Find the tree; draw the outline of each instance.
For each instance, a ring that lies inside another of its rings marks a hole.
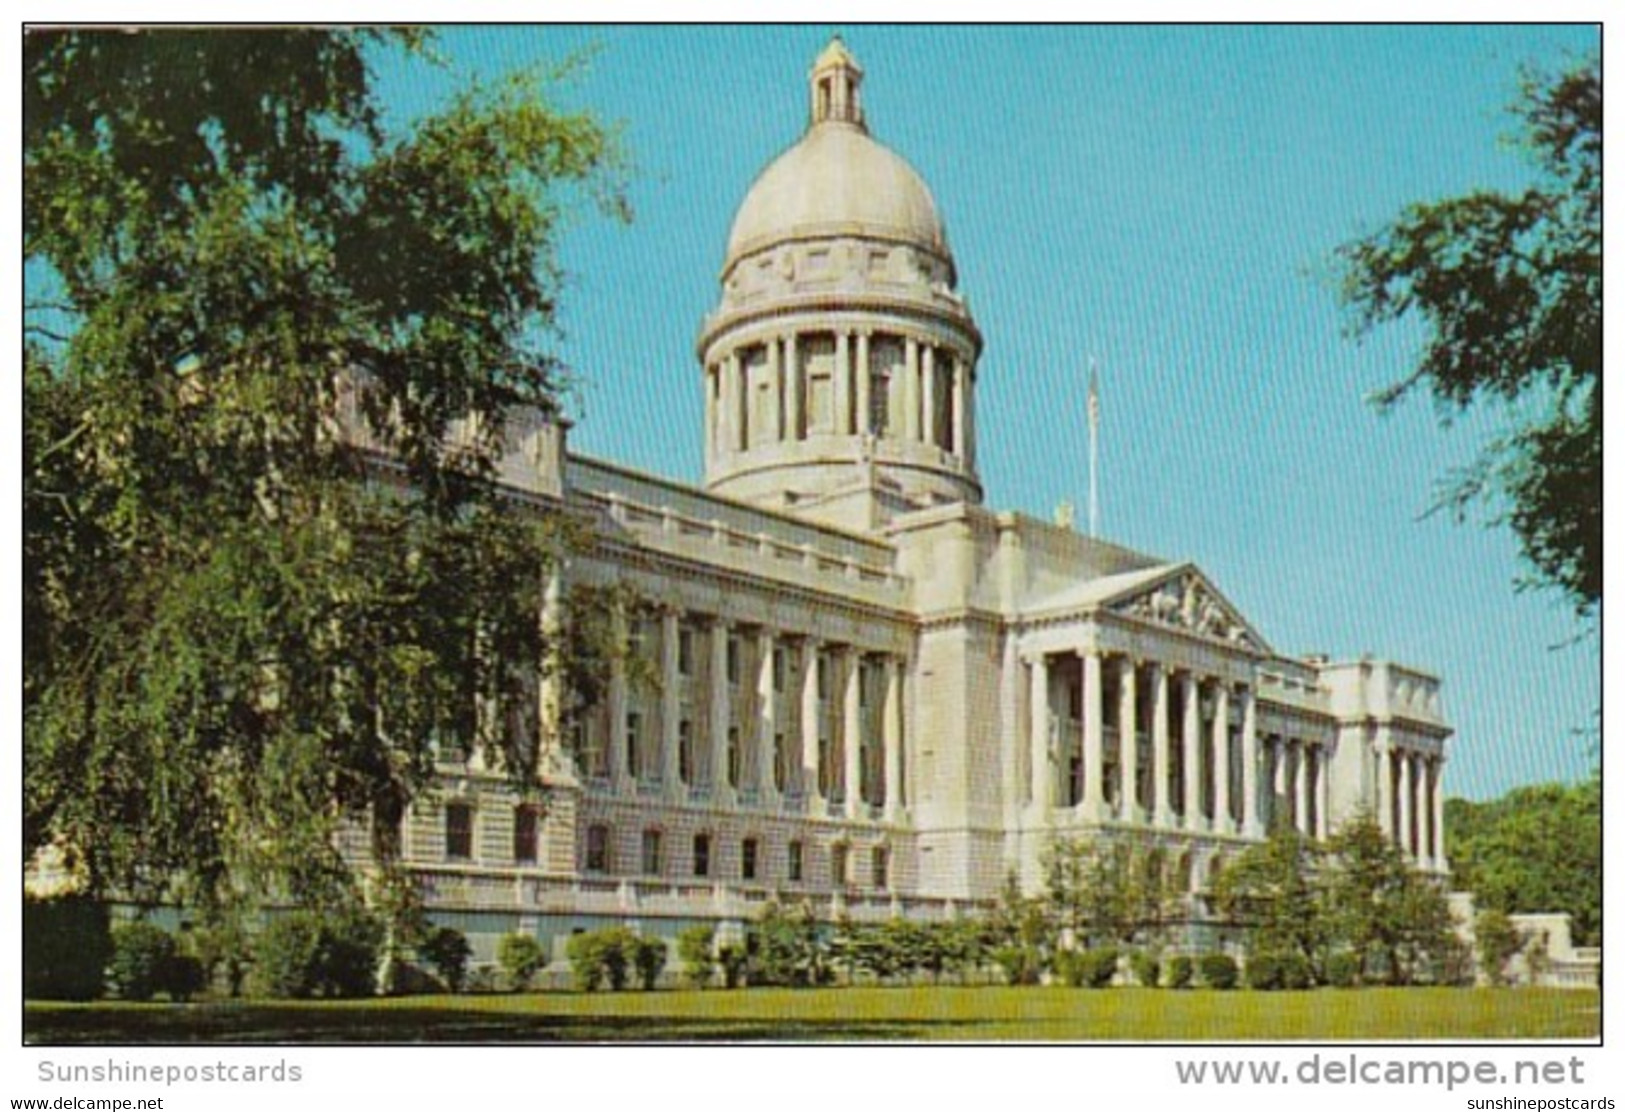
[[[481,748],[519,784],[535,782],[535,686],[554,668],[568,685],[591,685],[598,632],[540,623],[546,577],[576,538],[554,517],[539,518],[500,496],[492,479],[508,415],[520,407],[551,415],[565,370],[550,352],[560,278],[553,251],[560,219],[575,196],[620,205],[614,143],[596,119],[552,108],[535,77],[468,92],[400,136],[385,130],[368,67],[385,50],[423,57],[421,34],[379,31],[48,31],[25,37],[25,248],[28,306],[24,377],[25,855],[61,845],[91,890],[217,906],[271,892],[309,903],[352,902],[358,890],[334,839],[345,823],[369,829],[380,903],[401,900],[398,836],[405,807],[431,784],[437,754]]]
[[[1321,972],[1330,935],[1321,856],[1315,844],[1288,824],[1277,824],[1266,841],[1248,848],[1225,869],[1214,885],[1213,898],[1217,910],[1224,917],[1245,927],[1249,954],[1298,954],[1314,971]]]
[[[1506,403],[1509,424],[1474,461],[1444,481],[1439,504],[1461,515],[1474,503],[1488,501],[1497,522],[1511,526],[1539,584],[1562,590],[1581,616],[1595,616],[1602,590],[1602,401],[1601,192],[1602,110],[1600,58],[1591,57],[1556,77],[1528,74],[1515,112],[1522,120],[1522,143],[1539,170],[1537,182],[1517,194],[1484,191],[1408,208],[1392,225],[1341,247],[1342,295],[1358,334],[1397,319],[1419,318],[1429,329],[1420,362],[1408,376],[1376,395],[1385,408],[1425,385],[1443,410],[1462,412],[1489,398]]]
[[[1452,920],[1443,891],[1433,879],[1418,872],[1369,815],[1361,815],[1345,823],[1327,843],[1329,862],[1326,895],[1333,943],[1350,947],[1358,961],[1361,980],[1377,974],[1392,984],[1410,984],[1428,961],[1453,957],[1456,946]]]
[[[1488,907],[1478,913],[1474,922],[1474,935],[1477,947],[1479,964],[1485,976],[1492,985],[1504,985],[1507,981],[1508,966],[1511,960],[1524,946],[1526,939],[1504,911]]]
[[[1549,784],[1518,787],[1497,800],[1480,803],[1456,799],[1446,801],[1447,854],[1456,886],[1474,893],[1478,906],[1507,913],[1566,912],[1571,916],[1575,942],[1583,946],[1600,945],[1602,902],[1602,833],[1600,776],[1596,775],[1577,785]]]

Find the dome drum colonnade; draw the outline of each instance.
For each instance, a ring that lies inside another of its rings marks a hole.
[[[955,288],[956,272],[934,200],[918,174],[901,158],[869,137],[858,93],[863,72],[837,39],[816,59],[811,76],[811,119],[807,133],[759,176],[736,215],[722,272],[723,302],[706,321],[697,348],[704,375],[706,486],[711,491],[775,506],[804,505],[845,486],[868,480],[895,491],[909,506],[982,499],[976,468],[975,386],[982,338]]]

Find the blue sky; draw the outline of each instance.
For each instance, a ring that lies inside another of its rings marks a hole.
[[[1440,474],[1471,459],[1498,419],[1479,413],[1443,428],[1425,397],[1382,417],[1364,398],[1406,372],[1418,334],[1398,327],[1352,343],[1328,278],[1333,248],[1416,201],[1524,182],[1529,167],[1507,143],[1520,64],[1556,67],[1598,43],[1588,27],[960,28],[838,27],[865,70],[864,98],[872,133],[915,165],[935,193],[973,312],[988,341],[979,372],[980,463],[990,505],[1048,517],[1062,499],[1086,504],[1084,388],[1092,355],[1102,374],[1102,534],[1166,558],[1195,559],[1281,652],[1386,656],[1442,674],[1447,709],[1456,726],[1448,790],[1481,799],[1520,783],[1580,778],[1592,767],[1594,740],[1580,734],[1601,699],[1596,641],[1557,651],[1577,630],[1560,598],[1512,589],[1521,567],[1507,532],[1423,515]],[[410,120],[456,84],[594,48],[589,64],[558,96],[621,123],[635,170],[632,225],[615,225],[584,209],[564,235],[563,357],[582,379],[573,444],[580,450],[690,481],[701,477],[701,391],[693,346],[702,314],[713,305],[728,226],[752,179],[805,125],[805,72],[834,28],[465,28],[442,33],[443,72],[385,66],[381,85],[397,121]]]

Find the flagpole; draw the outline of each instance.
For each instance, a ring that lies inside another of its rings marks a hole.
[[[1087,405],[1089,436],[1089,534],[1092,540],[1098,537],[1099,529],[1098,471],[1098,432],[1100,409],[1097,371],[1095,361],[1091,356]]]

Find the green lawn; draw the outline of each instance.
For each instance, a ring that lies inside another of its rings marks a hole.
[[[861,1040],[1163,1041],[1420,1040],[1546,1039],[1593,1040],[1599,1037],[1599,995],[1596,991],[1455,989],[1375,989],[1272,993],[1114,989],[913,987],[806,990],[679,991],[607,994],[545,993],[507,996],[433,996],[364,1001],[167,1004],[27,1004],[24,1036],[30,1043],[336,1042],[760,1041]]]

